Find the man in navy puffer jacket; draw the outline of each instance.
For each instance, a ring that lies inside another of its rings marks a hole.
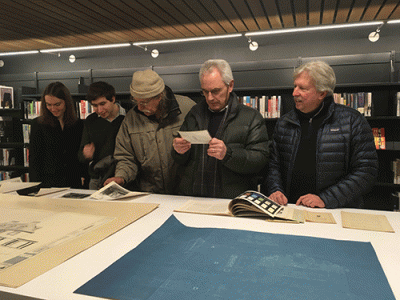
[[[266,180],[267,195],[272,199],[281,204],[293,203],[310,207],[324,207],[328,208],[349,207],[363,207],[363,196],[373,185],[378,173],[378,160],[371,128],[362,114],[355,109],[335,103],[332,96],[336,82],[335,73],[329,65],[321,61],[314,61],[301,66],[294,71],[294,88],[293,95],[295,103],[295,109],[286,114],[278,120],[274,133],[268,174]]]

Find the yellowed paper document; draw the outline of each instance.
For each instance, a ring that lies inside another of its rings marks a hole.
[[[357,229],[375,231],[391,232],[394,233],[393,229],[386,217],[387,216],[381,215],[372,214],[354,213],[347,212],[341,211],[342,222],[342,226],[345,228]]]
[[[217,215],[224,216],[232,216],[228,208],[228,203],[229,205],[230,200],[189,200],[183,204],[180,208],[173,210],[176,212],[194,213],[199,214]]]
[[[306,221],[309,222],[319,223],[336,224],[336,222],[332,214],[331,213],[321,212],[316,212],[306,211]]]
[[[18,287],[92,246],[157,208],[159,204],[147,203],[117,202],[86,200],[76,200],[56,198],[34,197],[5,194],[0,194],[0,223],[2,227],[0,231],[0,285],[12,287]]]
[[[271,218],[267,219],[267,221],[272,222],[294,223],[304,223],[305,221],[305,211],[303,210],[298,209],[286,206],[279,211],[279,212],[276,216],[276,220],[275,218],[271,219]]]
[[[100,226],[111,222],[114,218],[84,214],[65,212],[55,212],[43,210],[34,210],[2,208],[0,212],[0,273],[11,267],[45,251],[72,239],[80,236]]]

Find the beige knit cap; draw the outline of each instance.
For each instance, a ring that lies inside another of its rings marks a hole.
[[[134,73],[132,78],[132,82],[130,86],[130,92],[132,96],[136,99],[146,99],[151,98],[160,94],[165,89],[165,85],[163,80],[157,73],[150,69],[147,69],[143,71],[138,71]]]

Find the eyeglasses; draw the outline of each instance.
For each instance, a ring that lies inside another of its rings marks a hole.
[[[158,95],[158,96],[151,98],[150,98],[146,100],[139,100],[139,101],[133,98],[132,97],[132,101],[137,105],[140,105],[145,107],[152,101],[156,99],[161,98],[161,95]]]
[[[213,97],[214,97],[218,96],[223,92],[224,88],[216,88],[209,91],[204,89],[201,89],[203,90],[199,93],[204,97],[208,97],[210,93],[211,93]],[[225,85],[228,87],[229,85],[230,84]]]

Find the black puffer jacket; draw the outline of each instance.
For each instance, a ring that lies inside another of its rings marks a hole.
[[[333,98],[330,96],[328,112],[326,117],[318,131],[316,155],[316,183],[317,195],[325,202],[326,208],[349,207],[362,207],[363,203],[362,196],[372,187],[378,173],[378,160],[371,128],[365,118],[355,109],[334,103]],[[300,137],[300,124],[297,113],[293,110],[278,120],[274,131],[269,170],[266,181],[267,195],[280,190],[289,198],[288,193],[290,189],[293,168],[297,153]]]
[[[256,188],[254,179],[257,174],[265,167],[268,162],[270,142],[264,120],[259,112],[252,108],[239,104],[236,94],[231,92],[229,103],[229,113],[223,128],[222,138],[227,148],[227,153],[222,161],[218,161],[217,168],[220,189],[216,191],[215,197],[220,198],[233,198],[247,190]],[[198,171],[204,167],[204,153],[207,149],[209,145],[192,145],[189,151],[181,155],[173,151],[173,158],[185,169],[180,184],[180,193],[186,195],[211,197],[196,188],[195,181],[197,181]],[[185,131],[203,130],[207,128],[207,120],[206,113],[208,106],[205,100],[194,106],[188,114],[180,130]]]

